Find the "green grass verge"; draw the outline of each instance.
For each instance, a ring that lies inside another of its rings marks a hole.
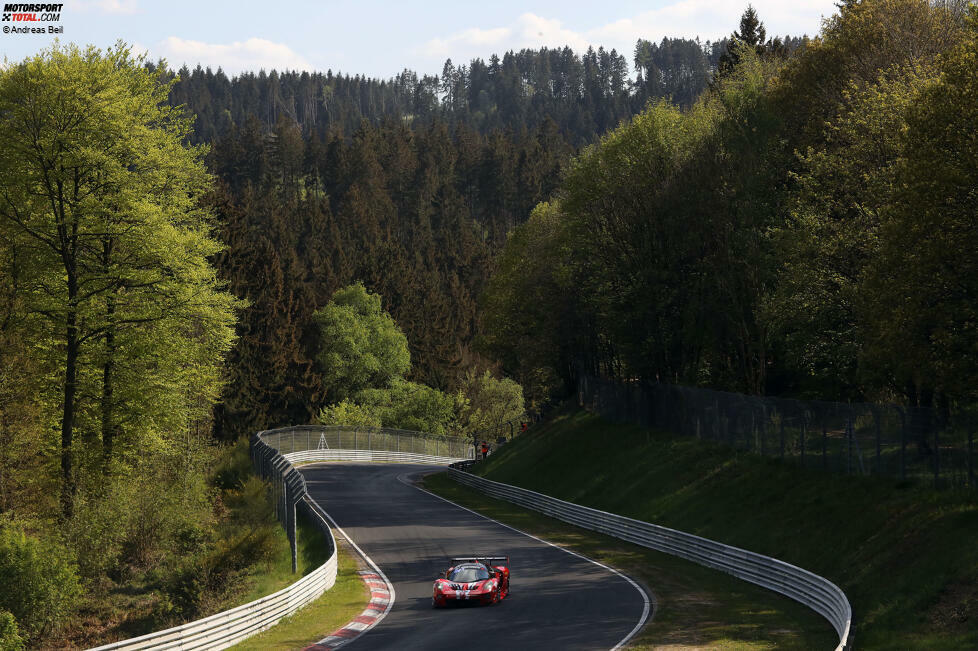
[[[282,650],[302,648],[326,636],[350,621],[362,612],[370,598],[364,583],[357,573],[356,560],[341,546],[339,550],[337,579],[335,585],[316,600],[293,615],[284,619],[268,630],[246,640],[231,648],[240,651]]]
[[[782,559],[831,579],[845,591],[854,609],[856,643],[860,649],[978,649],[978,499],[974,491],[938,492],[885,479],[831,475],[685,438],[609,423],[584,412],[567,410],[506,446],[474,469],[478,474],[582,504],[686,531]],[[661,596],[663,616],[668,619],[669,594]],[[647,582],[658,593],[663,589],[652,578]]]
[[[450,480],[444,472],[425,477],[425,488],[437,494],[495,519],[619,569],[645,585],[657,601],[653,620],[631,643],[630,648],[645,649],[669,647],[741,650],[778,649],[793,650],[834,647],[836,636],[826,622],[800,604],[729,576],[680,559],[577,527],[487,496]]]

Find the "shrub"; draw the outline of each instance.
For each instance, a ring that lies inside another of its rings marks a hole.
[[[19,636],[16,621],[14,617],[11,613],[4,611],[0,611],[0,651],[22,651],[25,647],[23,639]]]
[[[248,439],[243,437],[237,440],[232,446],[222,448],[217,466],[213,476],[212,483],[215,487],[221,490],[230,490],[238,488],[252,473],[252,467]]]
[[[26,534],[17,524],[10,521],[0,524],[0,587],[0,610],[10,611],[30,640],[37,640],[54,629],[72,614],[81,591],[75,563],[65,548],[51,541],[40,540]]]

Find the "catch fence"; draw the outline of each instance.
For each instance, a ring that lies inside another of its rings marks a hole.
[[[578,382],[578,400],[583,407],[613,421],[628,422],[714,442],[769,457],[775,457],[834,473],[889,476],[904,480],[932,482],[935,487],[976,487],[975,422],[962,416],[953,419],[943,418],[933,409],[888,405],[810,401],[755,396],[650,382],[617,382],[585,375]]]

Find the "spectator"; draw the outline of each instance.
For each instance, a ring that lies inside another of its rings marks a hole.
[[[485,459],[489,454],[489,446],[488,446],[486,441],[483,441],[482,444],[481,448],[482,458]]]

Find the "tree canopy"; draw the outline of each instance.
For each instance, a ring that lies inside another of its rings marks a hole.
[[[212,180],[203,165],[204,148],[185,145],[191,122],[166,102],[169,85],[122,45],[107,51],[59,46],[0,71],[0,117],[6,134],[22,134],[0,142],[0,225],[8,312],[5,321],[39,363],[33,382],[40,400],[40,422],[58,422],[63,510],[69,516],[78,482],[78,458],[86,464],[132,461],[138,446],[155,445],[209,417],[209,409],[221,386],[221,358],[233,342],[234,298],[224,292],[208,259],[222,248],[212,235],[211,215],[199,205]],[[82,432],[81,447],[74,433]]]

